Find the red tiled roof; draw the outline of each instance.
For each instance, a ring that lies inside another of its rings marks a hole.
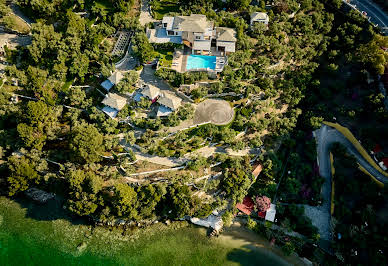
[[[387,168],[388,166],[388,158],[383,158],[382,161]]]
[[[259,163],[255,163],[252,167],[253,169],[252,174],[257,178],[261,172],[263,168],[261,164]]]
[[[243,200],[243,202],[242,203],[238,203],[236,204],[236,208],[241,211],[247,215],[250,215],[252,212],[254,208],[254,203],[252,199],[250,197],[246,196]]]
[[[378,153],[382,151],[382,149],[380,145],[378,144],[376,144],[373,150],[374,153]]]

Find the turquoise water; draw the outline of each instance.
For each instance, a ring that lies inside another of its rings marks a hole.
[[[189,55],[188,58],[186,68],[187,70],[194,69],[198,69],[209,68],[214,70],[216,67],[216,56],[212,56],[196,55]]]

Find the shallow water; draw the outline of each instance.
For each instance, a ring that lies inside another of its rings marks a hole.
[[[51,218],[47,216],[39,216],[31,218],[31,212],[40,212],[46,208],[42,206],[36,206],[30,203],[13,201],[0,196],[0,265],[122,265],[288,265],[285,260],[273,252],[266,241],[252,236],[243,229],[233,228],[218,238],[210,239],[206,236],[206,230],[181,223],[173,224],[178,230],[159,223],[146,229],[125,232],[121,229],[111,230],[99,227],[95,228],[69,220],[67,216]]]

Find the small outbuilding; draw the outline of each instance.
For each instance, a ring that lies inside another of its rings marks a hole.
[[[260,174],[263,168],[261,164],[259,162],[255,162],[252,166],[252,173],[255,178],[257,178]]]
[[[123,79],[123,74],[119,71],[117,71],[113,73],[108,79],[101,83],[101,85],[106,91],[110,91],[111,88],[116,85]]]
[[[156,101],[160,104],[157,114],[158,117],[167,116],[171,113],[178,109],[181,105],[182,99],[172,94],[164,91],[160,98]]]
[[[127,102],[126,98],[123,97],[119,95],[112,93],[108,93],[102,102],[105,106],[102,110],[105,113],[110,117],[112,118],[112,119],[116,117],[119,111],[125,106]]]
[[[140,93],[142,96],[146,97],[152,101],[154,101],[160,94],[160,89],[152,85],[148,84],[147,84]]]
[[[251,14],[250,26],[253,27],[255,23],[262,23],[266,25],[268,25],[269,21],[269,17],[267,13],[261,12],[255,12]]]
[[[274,222],[276,214],[276,205],[271,203],[270,207],[266,212],[265,216],[265,220],[269,221]]]
[[[247,196],[243,199],[243,201],[242,203],[238,203],[236,204],[236,208],[242,212],[247,215],[250,215],[254,210],[254,202],[251,197]]]

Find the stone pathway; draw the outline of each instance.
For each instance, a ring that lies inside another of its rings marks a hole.
[[[155,22],[158,20],[153,19],[150,13],[149,0],[142,0],[141,10],[139,20],[141,25],[143,26],[149,23],[150,22]]]

